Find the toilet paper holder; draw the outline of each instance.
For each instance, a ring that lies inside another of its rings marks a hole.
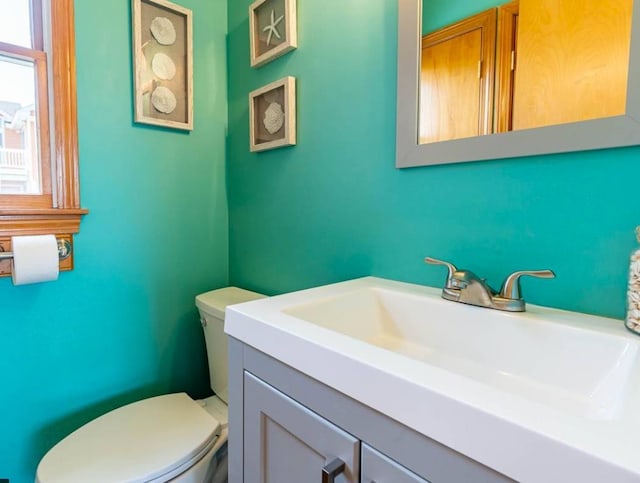
[[[57,239],[58,255],[60,261],[65,260],[71,256],[72,252],[72,245],[68,240],[64,239]],[[1,245],[0,247],[0,261],[13,258],[13,252],[5,252]]]

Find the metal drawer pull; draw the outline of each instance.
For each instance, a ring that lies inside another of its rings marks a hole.
[[[336,458],[322,468],[322,483],[334,483],[336,477],[345,471],[345,462],[338,458]]]

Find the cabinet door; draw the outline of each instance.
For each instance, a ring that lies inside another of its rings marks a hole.
[[[411,472],[394,461],[363,443],[362,446],[362,457],[361,461],[362,469],[361,483],[429,483],[428,481]]]
[[[587,1],[529,0],[520,0],[513,108],[513,129],[524,129],[626,114],[627,82],[633,0],[591,0]]]
[[[494,68],[495,62],[496,9],[493,8],[450,26],[422,37],[419,121],[419,143],[427,143],[490,134],[492,129]]]
[[[244,381],[245,386],[244,411],[244,467],[245,483],[320,483],[333,480],[329,478],[323,479],[323,469],[339,459],[345,463],[344,468],[335,479],[338,483],[357,483],[359,473],[359,441],[355,438],[254,376],[245,372]]]

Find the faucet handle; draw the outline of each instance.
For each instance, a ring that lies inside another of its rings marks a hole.
[[[456,266],[451,263],[444,261],[438,260],[427,256],[424,260],[425,263],[437,265],[442,265],[447,267],[448,271],[447,280],[446,278],[445,287],[448,288],[453,288],[452,281],[454,272],[458,271],[457,270]]]
[[[538,270],[536,271],[517,271],[509,275],[505,280],[499,292],[499,296],[508,299],[518,300],[522,298],[521,295],[520,278],[523,276],[531,276],[539,278],[555,278],[555,273],[551,270]]]

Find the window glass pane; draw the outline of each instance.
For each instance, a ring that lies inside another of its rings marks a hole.
[[[32,47],[31,34],[30,9],[30,0],[0,0],[0,41],[30,48]]]
[[[39,146],[37,122],[35,72],[33,63],[0,56],[0,140],[0,194],[41,194],[41,178],[38,146]]]

